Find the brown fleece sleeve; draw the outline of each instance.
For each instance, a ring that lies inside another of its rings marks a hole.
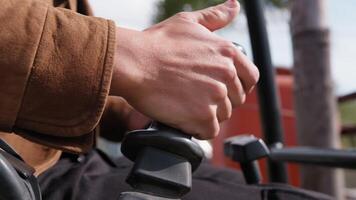
[[[1,4],[0,11],[0,107],[0,130],[9,132],[14,131],[43,143],[61,146],[61,140],[68,146],[76,146],[71,150],[80,151],[87,149],[94,138],[92,133],[102,114],[109,89],[111,78],[115,39],[115,26],[112,21],[81,15],[66,9],[56,8],[35,0],[0,0]],[[83,137],[87,138],[85,144],[81,144]]]

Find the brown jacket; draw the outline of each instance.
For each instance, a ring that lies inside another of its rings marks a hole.
[[[78,153],[87,151],[93,146],[95,139],[95,130],[103,113],[108,98],[115,47],[115,26],[112,21],[99,18],[84,16],[92,14],[86,0],[1,0],[0,13],[0,132],[15,133],[27,139],[44,145]],[[44,154],[36,157],[50,163],[54,162],[48,157],[59,157],[60,153],[56,150],[31,143],[13,134],[2,134],[2,137],[17,147],[17,151],[24,152],[32,147],[38,150]],[[17,145],[23,142],[27,145]]]

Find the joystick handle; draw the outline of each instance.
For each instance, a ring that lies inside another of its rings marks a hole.
[[[145,194],[153,194],[157,196],[168,198],[180,198],[191,190],[192,173],[200,164],[204,154],[202,150],[198,144],[192,141],[190,136],[176,129],[157,122],[153,122],[148,129],[134,131],[127,134],[123,141],[121,148],[122,153],[135,163],[126,181],[136,190]]]

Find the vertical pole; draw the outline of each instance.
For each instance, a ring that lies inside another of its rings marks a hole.
[[[261,112],[262,125],[263,129],[264,139],[268,146],[279,144],[283,144],[283,136],[280,112],[279,100],[277,95],[275,83],[275,72],[272,64],[268,39],[263,9],[262,0],[244,0],[251,42],[254,60],[260,71],[260,80],[258,86],[258,95]],[[273,182],[278,182],[287,183],[287,171],[285,165],[279,162],[269,160],[268,165],[269,179]]]
[[[340,148],[340,140],[337,105],[332,80],[330,54],[331,54],[330,37],[330,30],[327,19],[327,1],[323,0],[291,0],[291,21],[290,26],[292,35],[294,59],[294,96],[296,120],[298,140],[298,145],[312,146],[326,148]],[[344,185],[344,178],[341,171],[337,169],[331,169],[306,165],[300,167],[301,177],[301,187],[331,195],[340,200],[345,199],[343,193]]]

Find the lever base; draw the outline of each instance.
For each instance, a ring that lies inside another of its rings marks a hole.
[[[179,198],[190,191],[191,185],[192,175],[192,171],[190,163],[184,158],[172,153],[160,150],[159,149],[147,146],[141,150],[139,154],[136,158],[134,166],[127,179],[127,182],[135,189],[144,193],[149,193],[157,195],[162,197],[175,198]]]
[[[244,177],[247,184],[260,184],[262,180],[259,165],[257,160],[255,161],[243,163],[240,163],[241,168],[243,172]]]

